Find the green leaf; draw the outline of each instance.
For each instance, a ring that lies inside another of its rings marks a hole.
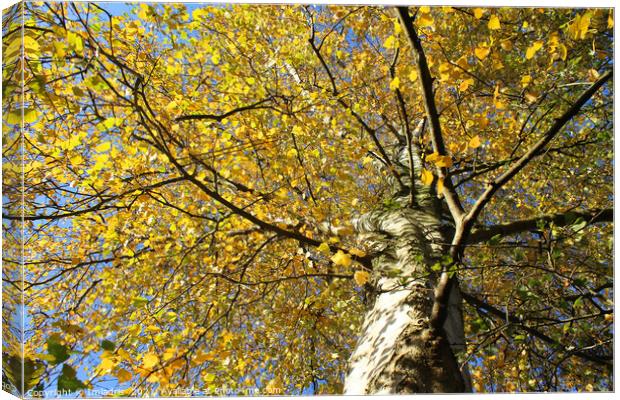
[[[147,304],[149,300],[144,297],[140,296],[135,296],[137,297],[134,297],[132,302],[134,306],[139,307],[141,307]]]
[[[109,340],[105,340],[101,341],[101,348],[108,351],[114,351],[116,347],[115,343]]]
[[[445,266],[452,264],[453,260],[451,256],[449,255],[443,255],[441,258],[441,264]]]
[[[55,365],[59,364],[67,360],[70,356],[67,347],[64,345],[60,344],[60,337],[57,335],[52,335],[47,341],[47,345],[48,353],[54,357],[54,361],[51,363]]]
[[[502,236],[501,234],[496,234],[488,240],[488,244],[491,245],[497,245],[501,242]]]
[[[583,304],[583,297],[581,296],[575,300],[573,304],[573,308],[578,308],[582,306]]]
[[[70,366],[64,363],[63,367],[62,372],[58,379],[57,387],[58,391],[63,392],[61,391],[73,392],[78,390],[87,388],[87,386],[81,381],[76,378],[77,372]]]
[[[572,225],[571,228],[574,232],[577,232],[583,229],[587,225],[587,221],[580,217],[579,219],[578,217]]]
[[[7,114],[5,122],[8,124],[21,124],[22,120],[22,110],[17,109]],[[23,119],[24,123],[31,123],[35,122],[38,118],[39,114],[36,110],[29,108],[23,110]]]
[[[22,389],[26,393],[38,384],[42,375],[45,370],[45,364],[38,360],[33,360],[29,358],[25,358],[23,364],[21,357],[14,355],[3,353],[2,365],[3,371],[3,386],[3,390],[10,391],[13,393],[17,393],[23,396]],[[15,386],[12,388],[8,385]]]

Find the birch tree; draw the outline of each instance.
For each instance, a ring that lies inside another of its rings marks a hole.
[[[126,395],[169,394],[190,388],[211,394],[255,388],[265,394],[612,390],[613,13],[605,9],[296,6],[144,4],[124,6],[95,3],[46,2],[17,4],[3,13],[3,198],[4,382],[6,391],[63,390],[74,392],[114,388]]]

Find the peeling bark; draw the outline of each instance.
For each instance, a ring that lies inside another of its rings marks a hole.
[[[446,254],[445,244],[449,243],[444,236],[437,210],[430,201],[424,208],[412,208],[382,209],[368,215],[359,221],[358,226],[362,236],[378,255],[373,262],[373,288],[376,294],[374,302],[367,313],[358,344],[351,357],[349,373],[345,381],[345,394],[376,394],[440,392],[444,393],[469,391],[468,380],[463,377],[453,352],[463,345],[462,317],[460,311],[460,295],[455,291],[447,322],[442,332],[432,332],[429,321],[433,304],[433,290],[437,277],[431,266],[440,261],[442,255]]]

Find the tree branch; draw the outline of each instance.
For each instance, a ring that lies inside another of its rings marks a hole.
[[[612,365],[612,357],[608,356],[598,356],[586,353],[582,351],[569,349],[568,347],[539,331],[526,325],[524,321],[520,318],[498,309],[491,305],[467,293],[462,292],[463,299],[473,306],[489,313],[504,320],[506,320],[519,326],[525,331],[549,344],[559,347],[570,356],[577,356],[583,359],[600,364],[609,366]]]
[[[600,209],[581,211],[570,211],[562,213],[549,214],[538,217],[510,222],[508,223],[489,226],[474,230],[467,240],[468,244],[480,243],[488,240],[497,235],[506,236],[518,233],[537,229],[542,224],[546,224],[553,223],[558,226],[567,226],[578,218],[581,218],[591,224],[603,222],[613,222],[613,208],[606,209]]]
[[[464,241],[470,232],[475,222],[483,209],[497,191],[502,187],[528,164],[531,160],[537,156],[552,139],[556,136],[566,123],[576,116],[583,106],[613,75],[613,71],[609,71],[605,73],[583,93],[563,115],[555,120],[555,122],[537,143],[536,143],[505,172],[492,181],[487,188],[464,218],[462,229],[458,231],[453,244],[460,246]]]
[[[239,107],[228,111],[222,114],[197,114],[185,115],[175,118],[176,122],[192,120],[213,120],[219,122],[226,118],[230,116],[244,111],[257,109],[272,108],[267,106],[262,106],[260,105],[271,100],[272,99],[264,99],[249,105]]]
[[[419,77],[422,87],[422,92],[425,110],[429,123],[432,143],[434,151],[441,155],[445,155],[446,151],[440,125],[439,116],[434,98],[432,85],[433,81],[421,42],[417,34],[413,25],[413,20],[409,15],[408,7],[397,7],[397,13],[413,51]],[[451,214],[455,221],[459,221],[462,217],[464,213],[460,200],[453,186],[451,178],[447,173],[447,169],[443,167],[437,167],[438,176],[444,180],[444,189],[443,193]]]
[[[472,208],[461,220],[457,221],[457,228],[451,245],[450,254],[454,262],[458,262],[467,239],[481,211],[499,189],[526,166],[529,162],[541,152],[544,148],[557,134],[565,124],[578,114],[583,106],[613,75],[612,71],[608,71],[587,89],[560,118],[557,118],[555,122],[537,143],[532,146],[523,156],[504,173],[491,182],[485,192],[481,195]],[[435,289],[435,299],[430,322],[433,329],[440,331],[447,316],[447,303],[450,292],[457,283],[454,275],[444,270]]]

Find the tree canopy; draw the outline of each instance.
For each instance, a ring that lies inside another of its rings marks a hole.
[[[375,252],[356,231],[356,220],[378,207],[401,207],[394,196],[415,191],[408,182],[419,181],[444,203],[446,223],[464,227],[458,263],[446,253],[451,269],[441,276],[458,279],[463,294],[466,346],[461,362],[469,365],[475,391],[612,390],[613,293],[612,228],[613,181],[613,13],[605,9],[412,7],[404,15],[389,7],[136,4],[127,7],[100,3],[35,2],[16,5],[3,13],[3,226],[4,354],[3,377],[18,387],[75,391],[115,388],[128,395],[193,387],[200,390],[257,388],[275,393],[339,393],[376,276],[372,262]],[[414,141],[421,150],[423,167],[402,175],[395,152]]]

